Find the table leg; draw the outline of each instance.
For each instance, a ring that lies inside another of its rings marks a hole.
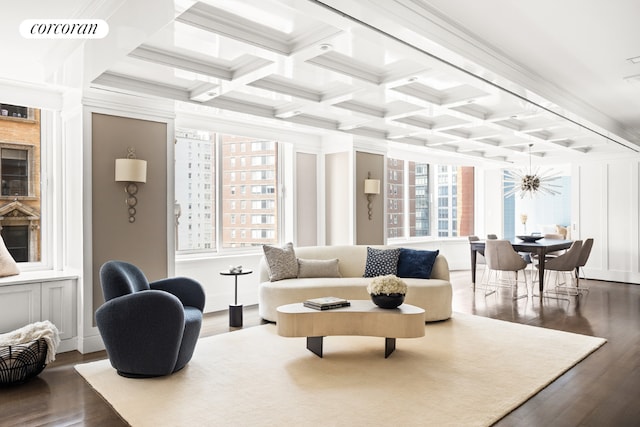
[[[477,256],[477,252],[476,250],[472,248],[471,251],[471,271],[472,279],[473,289],[475,292],[476,276],[476,270]]]
[[[323,357],[323,337],[321,336],[316,336],[314,337],[307,337],[307,349],[321,358]]]
[[[396,339],[394,338],[385,338],[385,358],[388,358],[394,351],[396,347]]]
[[[235,275],[235,279],[234,296],[234,304],[237,305],[237,289],[238,275]]]
[[[229,305],[229,326],[234,327],[243,327],[243,305],[234,304],[236,305]]]
[[[539,271],[539,286],[540,296],[542,299],[542,296],[544,288],[544,270],[546,259],[546,251],[544,247],[543,247],[538,251],[539,263],[538,269]]]

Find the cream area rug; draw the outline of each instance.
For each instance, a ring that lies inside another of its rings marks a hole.
[[[273,324],[248,328],[199,340],[193,359],[183,370],[170,376],[150,379],[129,379],[118,376],[107,360],[78,365],[76,369],[128,423],[134,426],[437,426],[487,426],[497,421],[605,343],[605,339],[534,327],[454,312],[450,320],[426,325],[426,336],[414,339],[398,339],[395,353],[384,359],[384,338],[342,336],[324,337],[324,357],[320,358],[306,349],[306,339],[279,337]]]

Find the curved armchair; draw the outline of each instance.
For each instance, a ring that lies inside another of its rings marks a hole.
[[[105,302],[96,312],[96,322],[112,366],[117,370],[118,374],[127,377],[150,377],[167,375],[182,369],[192,357],[200,331],[205,300],[204,290],[197,281],[185,277],[169,278],[149,283],[143,272],[133,264],[121,261],[108,261],[100,268],[100,279]]]

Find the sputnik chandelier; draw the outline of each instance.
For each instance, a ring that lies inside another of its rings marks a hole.
[[[551,183],[560,178],[560,173],[549,170],[541,171],[539,167],[532,171],[531,162],[531,148],[533,144],[529,144],[529,170],[507,170],[504,182],[510,189],[504,193],[506,197],[518,194],[522,200],[527,195],[532,198],[538,193],[545,195],[556,195],[561,193],[554,188],[560,188],[560,185]]]

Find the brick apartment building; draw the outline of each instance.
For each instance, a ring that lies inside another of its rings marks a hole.
[[[35,262],[41,260],[41,190],[40,186],[41,176],[41,110],[7,104],[0,104],[0,219],[1,235],[9,251],[17,262]]]

